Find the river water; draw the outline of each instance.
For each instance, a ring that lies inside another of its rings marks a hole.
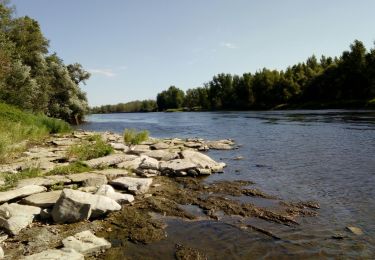
[[[125,256],[135,259],[173,259],[174,245],[178,243],[202,250],[212,259],[286,259],[344,258],[375,259],[375,111],[331,110],[296,110],[291,111],[226,112],[109,114],[103,115],[91,115],[81,128],[89,130],[122,132],[125,128],[148,129],[153,137],[199,137],[207,139],[216,139],[231,138],[241,145],[240,149],[231,151],[210,151],[209,155],[228,164],[224,174],[211,175],[203,181],[210,182],[221,180],[250,180],[256,182],[255,187],[282,199],[291,201],[308,200],[319,201],[321,208],[317,217],[299,218],[300,225],[291,227],[270,223],[256,219],[248,219],[249,223],[271,231],[283,239],[276,241],[256,232],[238,230],[224,221],[220,222],[206,221],[187,222],[176,219],[168,219],[167,238],[163,241],[148,245],[128,244]],[[361,228],[365,234],[357,236],[346,230],[347,225]],[[264,206],[269,202],[258,199],[243,198],[250,202]],[[334,235],[342,235],[344,239],[333,239]],[[232,160],[238,156],[243,156],[244,160]]]

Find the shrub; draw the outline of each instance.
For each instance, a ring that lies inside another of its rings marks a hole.
[[[75,162],[66,166],[62,166],[54,168],[54,169],[47,173],[47,175],[66,175],[78,173],[87,172],[91,170],[91,168],[79,161],[77,162]]]
[[[129,145],[134,145],[139,144],[144,141],[148,140],[149,136],[149,132],[146,130],[145,130],[138,132],[136,130],[132,129],[125,129],[124,132],[124,142]]]
[[[86,140],[82,140],[80,144],[75,145],[71,146],[69,150],[68,151],[68,156],[71,157],[77,158],[79,160],[88,160],[96,158],[105,156],[110,154],[113,153],[113,148],[102,139],[100,135],[95,135],[89,138],[93,141]]]

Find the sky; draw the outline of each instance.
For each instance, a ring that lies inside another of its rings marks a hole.
[[[67,64],[78,62],[93,75],[82,88],[87,92],[90,106],[126,102],[139,99],[155,99],[158,93],[173,85],[185,90],[203,85],[219,73],[242,74],[246,72],[254,72],[265,67],[272,69],[284,69],[288,66],[305,60],[312,55],[339,56],[356,39],[361,40],[368,49],[373,48],[375,39],[375,0],[258,0],[82,0],[12,0],[17,16],[28,15],[38,21],[44,34],[50,41],[50,52],[56,52]]]

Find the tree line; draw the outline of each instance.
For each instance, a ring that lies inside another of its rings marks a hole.
[[[317,106],[321,105],[328,106],[332,104],[340,107],[353,105],[358,106],[364,106],[367,102],[375,97],[375,48],[367,50],[361,41],[355,40],[350,46],[349,50],[343,52],[340,57],[329,57],[321,56],[319,60],[313,55],[304,62],[291,66],[284,70],[272,70],[265,68],[254,73],[245,73],[241,75],[235,75],[222,73],[214,76],[212,80],[199,87],[184,91],[176,87],[172,86],[158,94],[156,100],[159,111],[185,107],[189,109],[222,110],[237,109],[235,110],[267,109],[285,105],[291,106],[295,105],[299,107],[306,105]],[[371,105],[374,106],[375,101],[371,100]]]
[[[84,115],[88,110],[88,105],[86,95],[79,87],[79,83],[85,83],[85,80],[89,79],[90,74],[81,67],[78,63],[66,65],[61,58],[58,57],[56,53],[49,53],[49,43],[42,33],[39,25],[37,21],[27,16],[17,18],[14,15],[14,8],[9,6],[9,1],[4,0],[0,0],[0,102],[4,102],[35,113],[43,113],[51,117],[60,118],[69,122],[78,123],[83,119]]]
[[[143,101],[135,100],[137,101],[133,101],[126,103],[120,103],[113,105],[107,105],[97,106],[90,109],[90,113],[96,114],[113,113],[119,113],[140,112],[153,112],[157,111],[157,105],[155,100],[141,100]]]

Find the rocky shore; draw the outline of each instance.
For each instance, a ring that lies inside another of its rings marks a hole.
[[[78,159],[67,155],[71,145],[77,145],[99,133],[85,132],[75,132],[69,135],[52,136],[41,145],[33,146],[9,163],[0,166],[0,171],[9,177],[36,166],[41,173],[36,177],[20,179],[7,190],[0,192],[0,227],[2,231],[0,238],[1,245],[0,256],[12,259],[86,259],[106,257],[119,257],[118,249],[110,249],[112,239],[144,243],[161,240],[166,235],[161,221],[151,217],[150,213],[192,220],[199,218],[183,209],[182,205],[195,205],[202,209],[207,219],[219,220],[221,214],[260,218],[285,225],[297,225],[296,216],[315,215],[319,205],[312,203],[280,203],[280,208],[276,211],[263,208],[229,199],[225,196],[253,196],[271,199],[277,199],[256,189],[247,188],[252,183],[241,181],[228,182],[222,181],[205,186],[198,177],[224,171],[226,164],[212,159],[204,153],[210,149],[223,150],[236,149],[235,143],[231,140],[208,141],[201,139],[150,139],[138,145],[125,145],[122,136],[111,133],[100,133],[101,138],[115,150],[113,154],[80,162],[90,170],[79,173],[55,174],[57,169],[76,163]],[[176,257],[187,250],[184,246],[176,246]],[[258,228],[258,231],[271,237],[278,238]],[[4,188],[8,184],[6,178],[1,181]],[[239,224],[239,228],[246,228]]]

